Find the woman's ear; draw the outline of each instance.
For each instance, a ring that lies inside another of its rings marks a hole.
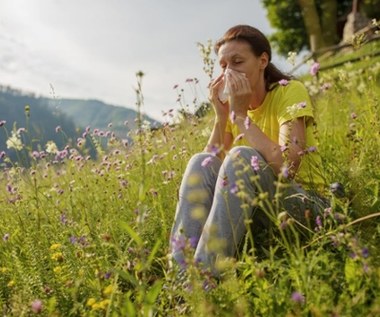
[[[260,67],[261,69],[265,69],[269,63],[269,57],[267,53],[265,52],[263,52],[259,58],[260,60]]]

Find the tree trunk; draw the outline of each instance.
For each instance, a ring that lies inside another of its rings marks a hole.
[[[322,31],[324,38],[324,42],[325,46],[331,46],[337,43],[338,39],[337,30],[337,0],[322,0],[321,7],[322,12],[321,21]]]
[[[299,6],[300,4],[301,9],[306,30],[309,36],[309,40],[311,52],[314,52],[321,48],[325,46],[324,41],[322,35],[322,30],[320,21],[315,4],[314,0],[298,0]]]

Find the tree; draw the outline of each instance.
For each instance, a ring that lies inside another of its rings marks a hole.
[[[352,9],[352,0],[262,0],[263,5],[267,10],[267,16],[271,25],[276,31],[269,37],[278,53],[287,57],[288,51],[299,51],[303,49],[316,50],[322,47],[329,46],[337,43],[341,40],[344,23],[347,15]],[[379,8],[380,0],[362,0],[362,6],[369,18],[379,18]]]

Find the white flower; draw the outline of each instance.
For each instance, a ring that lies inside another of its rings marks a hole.
[[[46,152],[52,154],[56,154],[58,151],[58,149],[56,145],[53,141],[48,141],[46,145]]]
[[[13,148],[16,150],[21,150],[23,147],[22,140],[21,142],[20,135],[16,132],[12,131],[12,135],[6,142],[7,148],[9,149]]]

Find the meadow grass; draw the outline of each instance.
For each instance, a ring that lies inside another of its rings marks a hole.
[[[346,66],[304,79],[315,103],[319,140],[319,150],[323,158],[323,169],[327,184],[341,183],[345,191],[336,195],[337,187],[327,188],[325,194],[332,205],[322,215],[307,240],[301,243],[290,222],[287,234],[274,227],[267,249],[243,253],[237,260],[229,262],[220,281],[216,282],[191,264],[185,277],[168,264],[169,233],[173,220],[179,184],[187,162],[193,154],[203,149],[213,120],[211,112],[202,118],[187,116],[175,124],[164,124],[161,130],[151,130],[140,122],[133,146],[112,136],[112,131],[101,135],[92,127],[80,142],[65,149],[51,149],[29,154],[32,158],[32,167],[27,169],[3,156],[3,168],[0,175],[1,200],[0,236],[0,306],[3,316],[30,316],[36,314],[47,316],[378,316],[380,312],[380,253],[378,249],[380,238],[379,212],[380,152],[379,63],[357,70]],[[99,160],[88,159],[83,141],[97,145],[107,143],[107,149],[98,148]],[[137,93],[138,107],[142,106],[141,80]],[[9,125],[5,122],[1,128],[10,133]],[[211,285],[212,289],[205,290],[205,285]]]

